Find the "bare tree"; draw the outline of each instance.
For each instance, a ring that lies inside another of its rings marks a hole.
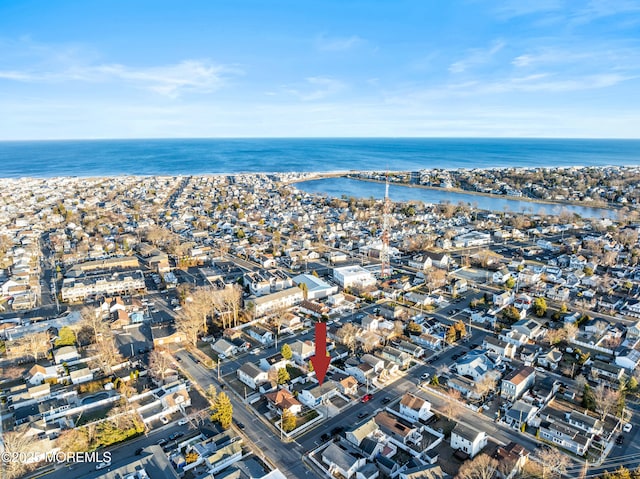
[[[185,334],[187,340],[191,345],[196,346],[197,344],[198,336],[202,329],[202,320],[200,312],[195,308],[191,308],[191,306],[188,302],[183,309],[179,311],[175,319],[175,322],[177,330]]]
[[[567,467],[569,464],[569,457],[558,450],[553,448],[545,448],[538,451],[533,458],[541,467],[541,473],[542,479],[547,479],[558,478],[565,474]]]
[[[111,374],[113,366],[123,361],[122,356],[116,346],[114,336],[111,330],[107,329],[106,331],[102,332],[96,340],[94,348],[95,349],[94,364],[102,370],[106,374]]]
[[[20,357],[27,356],[36,361],[50,349],[49,335],[45,332],[39,332],[41,333],[28,334],[10,344],[11,357]]]
[[[173,361],[167,352],[161,349],[154,349],[149,355],[149,372],[154,378],[164,384],[168,372],[172,369]]]
[[[238,285],[232,285],[217,292],[217,294],[215,303],[216,307],[221,314],[225,314],[229,317],[233,319],[233,327],[237,326],[241,307],[242,292]],[[227,327],[231,327],[230,323]]]
[[[2,440],[2,450],[10,458],[14,455],[23,454],[33,452],[41,452],[34,450],[34,444],[33,437],[28,434],[28,428],[23,426],[10,431],[3,433]],[[24,474],[32,467],[21,460],[2,460],[2,472],[10,479],[21,477]]]
[[[620,398],[620,392],[600,384],[593,391],[593,395],[595,402],[597,412],[600,414],[600,419],[604,420],[608,414],[615,410]]]
[[[563,327],[566,340],[570,340],[574,339],[578,331],[578,327],[573,323],[566,323]]]
[[[339,341],[352,351],[352,355],[355,351],[356,345],[356,336],[359,332],[358,328],[351,323],[346,323],[340,328],[338,330],[336,334]]]
[[[483,378],[476,382],[474,388],[476,393],[483,398],[490,392],[495,390],[497,385],[497,381],[492,375],[486,374]]]
[[[461,395],[460,391],[453,389],[449,389],[446,395],[446,400],[443,411],[445,415],[452,419],[459,417],[462,412]]]
[[[486,454],[482,453],[477,456],[472,460],[465,462],[460,468],[456,479],[492,479],[498,471],[499,466],[499,462]]]
[[[441,269],[436,268],[432,268],[424,273],[425,279],[425,283],[430,293],[436,288],[443,286],[446,282],[446,271]]]
[[[81,320],[74,326],[74,330],[78,343],[83,346],[86,346],[95,342],[104,334],[108,333],[109,329],[110,329],[108,323],[104,320],[96,309],[86,307],[81,310]]]

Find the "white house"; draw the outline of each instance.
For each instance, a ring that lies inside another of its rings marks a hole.
[[[374,274],[358,265],[337,268],[334,268],[333,275],[334,280],[343,288],[349,288],[353,287],[361,289],[376,285],[376,279]]]
[[[501,308],[509,305],[514,302],[515,296],[513,292],[509,291],[505,291],[501,293],[493,293],[493,302],[496,307]]]
[[[218,354],[222,354],[228,357],[234,355],[237,351],[237,347],[232,343],[228,341],[223,338],[221,338],[211,345],[211,348]]]
[[[399,411],[402,416],[414,422],[421,420],[427,420],[432,414],[430,411],[431,403],[411,393],[406,393],[401,400]]]
[[[56,364],[61,364],[65,362],[68,362],[76,360],[80,358],[80,355],[77,350],[75,346],[64,346],[55,350],[53,354]]]
[[[42,384],[43,381],[47,379],[58,378],[58,368],[55,366],[43,366],[36,364],[30,369],[28,373],[29,377],[28,382],[33,385],[37,385]]]
[[[466,453],[472,458],[476,456],[487,444],[487,434],[483,431],[478,431],[468,426],[458,423],[457,423],[451,433],[450,445],[453,450],[460,450]]]
[[[74,371],[71,371],[69,375],[71,380],[73,384],[79,384],[85,382],[91,381],[93,378],[93,372],[89,368],[85,367]]]
[[[515,369],[503,377],[501,387],[501,396],[511,401],[515,401],[517,399],[535,383],[535,371],[533,367],[529,366],[522,366]]]
[[[242,365],[237,371],[237,375],[239,380],[251,388],[255,390],[260,384],[268,380],[268,373],[262,370],[252,363],[247,362]]]

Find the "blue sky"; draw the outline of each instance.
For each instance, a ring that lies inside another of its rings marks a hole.
[[[640,137],[640,0],[360,0],[267,0],[168,1],[164,0],[57,1],[0,0],[0,139],[127,138],[152,137],[458,136],[473,137]]]

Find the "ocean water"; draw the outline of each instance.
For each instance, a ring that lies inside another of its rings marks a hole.
[[[255,172],[311,172],[360,170],[417,170],[425,168],[461,168],[572,166],[640,165],[640,140],[524,139],[462,139],[454,138],[432,139],[327,139],[174,139],[31,141],[0,142],[0,177],[108,176],[117,175],[164,175]]]

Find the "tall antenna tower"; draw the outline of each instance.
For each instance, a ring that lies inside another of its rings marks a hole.
[[[382,244],[380,252],[381,270],[380,277],[382,279],[387,278],[391,276],[391,272],[389,248],[390,230],[390,224],[391,202],[389,198],[389,182],[388,173],[387,173],[385,185],[385,197],[383,207],[383,223],[381,239],[382,240]]]

